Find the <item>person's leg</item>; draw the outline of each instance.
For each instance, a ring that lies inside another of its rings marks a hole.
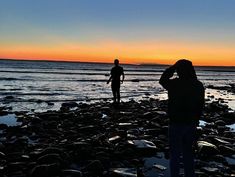
[[[193,177],[195,176],[194,165],[194,154],[192,146],[195,140],[196,130],[196,126],[194,125],[189,125],[185,130],[183,138],[183,149],[182,147],[183,155],[183,159],[184,169],[185,177]]]
[[[116,90],[115,85],[112,85],[112,89],[113,97],[113,102],[116,103]]]
[[[117,102],[120,103],[120,88],[121,87],[117,88]]]
[[[170,153],[170,169],[171,177],[179,177],[180,167],[180,162],[181,144],[181,130],[179,126],[177,125],[170,125],[169,128],[169,135]]]

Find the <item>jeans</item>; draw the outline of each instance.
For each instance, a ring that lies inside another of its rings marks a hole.
[[[184,176],[187,177],[193,177],[195,176],[194,167],[194,155],[193,151],[192,146],[195,140],[196,132],[196,125],[195,123],[183,124],[179,124],[173,123],[169,125],[169,134],[170,154],[170,167],[171,177],[179,177],[180,167],[180,158],[181,152],[183,157],[184,172]]]

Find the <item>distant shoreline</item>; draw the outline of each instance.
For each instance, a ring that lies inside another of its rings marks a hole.
[[[75,61],[68,61],[56,60],[44,59],[46,60],[41,59],[39,60],[35,59],[37,60],[31,59],[8,59],[0,58],[0,60],[11,61],[17,61],[32,62],[51,62],[66,63],[77,63],[92,64],[106,64],[111,65],[114,63],[110,62],[111,63],[107,62],[91,62]],[[134,66],[145,65],[145,64],[132,64],[124,63],[121,65],[129,65]],[[158,64],[153,65],[156,66],[168,66],[170,65]],[[148,64],[150,65],[152,65],[152,64]],[[148,65],[147,63],[146,66],[147,65]]]
[[[6,58],[0,58],[0,60],[11,61],[16,61],[33,62],[51,62],[68,63],[76,63],[93,64],[106,64],[111,65],[114,63],[110,62],[91,62],[75,61],[64,61],[60,60],[40,59],[22,59]],[[124,63],[122,65],[140,66],[164,66],[166,67],[171,65],[169,64],[160,64],[148,63],[132,64]],[[234,68],[234,70],[235,70],[235,66],[209,66],[211,65],[206,66],[198,65],[194,65],[195,67],[202,68],[208,67],[211,68]],[[220,70],[218,71],[224,72],[224,70]],[[210,70],[205,70],[208,71],[212,71]],[[216,70],[211,70],[214,71]],[[234,71],[231,72],[235,72],[235,71]]]

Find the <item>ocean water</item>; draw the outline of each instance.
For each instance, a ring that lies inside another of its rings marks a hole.
[[[13,111],[31,111],[29,110],[41,111],[59,109],[61,103],[69,101],[84,102],[95,102],[103,100],[111,101],[112,97],[111,88],[106,83],[109,77],[110,70],[113,64],[87,63],[56,62],[40,61],[26,61],[4,60],[0,60],[0,105],[12,107]],[[124,67],[125,76],[125,80],[121,87],[121,97],[122,101],[127,101],[131,99],[137,100],[152,98],[166,99],[167,97],[166,91],[159,85],[158,81],[162,73],[167,66],[149,65],[125,65],[119,64]],[[224,86],[230,87],[230,84],[235,84],[235,67],[196,67],[196,70],[199,80],[201,80],[206,87],[210,85],[223,87]],[[224,90],[206,89],[206,95],[215,97],[212,99],[224,98],[226,103],[235,111],[235,95]]]

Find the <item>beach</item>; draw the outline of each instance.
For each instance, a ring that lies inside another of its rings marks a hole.
[[[0,174],[3,176],[30,176],[34,177],[45,176],[85,176],[89,177],[94,176],[138,176],[143,175],[148,177],[159,176],[169,176],[169,168],[168,163],[169,157],[168,153],[169,149],[167,137],[168,127],[168,120],[166,112],[166,101],[152,99],[139,102],[131,101],[123,103],[118,107],[114,107],[111,103],[105,102],[90,104],[83,103],[79,104],[65,102],[59,111],[50,111],[38,113],[16,112],[11,112],[2,108],[1,115],[10,115],[11,119],[15,119],[15,125],[0,124],[1,136],[0,142],[1,160],[1,167]],[[234,175],[235,135],[234,129],[228,126],[234,124],[235,113],[219,102],[207,103],[203,119],[198,127],[198,137],[197,148],[195,145],[196,163],[196,173],[200,176],[230,176]]]
[[[41,62],[11,61],[1,61],[1,78],[0,137],[0,175],[4,177],[20,176],[45,177],[59,176],[63,177],[73,176],[77,177],[82,176],[88,177],[101,176],[107,177],[132,176],[140,177],[169,176],[169,154],[168,135],[167,94],[158,84],[159,77],[166,66],[152,66],[124,65],[124,70],[126,74],[126,79],[121,87],[121,103],[119,107],[112,105],[110,85],[105,84],[112,65],[108,64],[72,63]],[[195,151],[196,173],[200,176],[234,176],[235,154],[235,121],[234,68],[197,67],[197,75],[206,87],[206,104],[204,112],[197,129],[198,135]]]

